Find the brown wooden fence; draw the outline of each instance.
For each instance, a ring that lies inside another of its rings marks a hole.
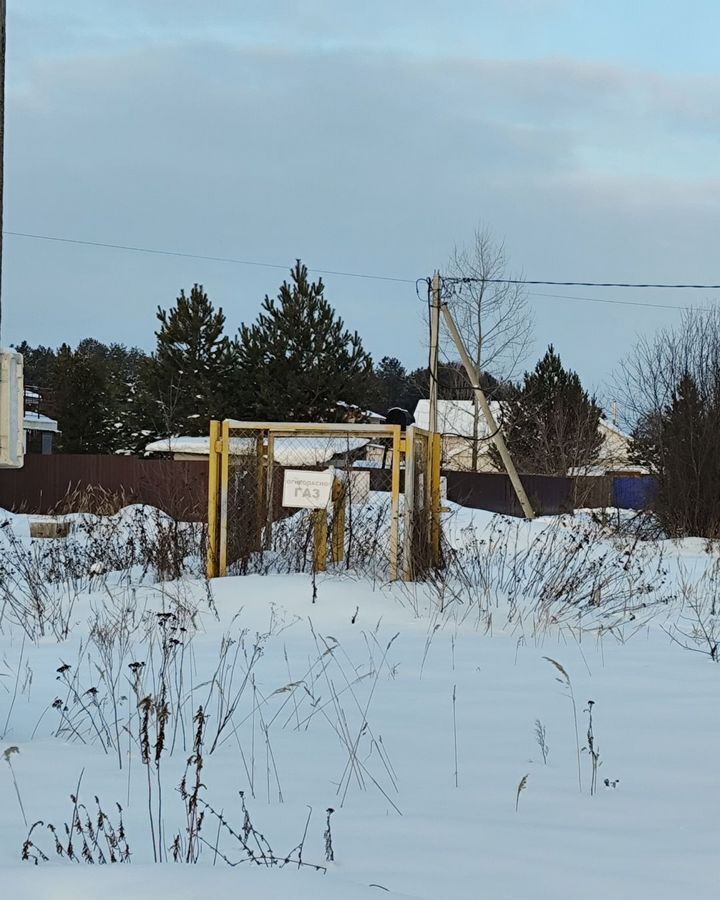
[[[483,509],[506,515],[523,516],[522,511],[508,476],[502,474],[447,471],[443,475],[447,478],[447,496],[449,500],[466,507]],[[539,475],[528,476],[524,474],[522,481],[535,511],[541,514],[552,515],[572,511],[574,507],[574,479]]]
[[[94,511],[83,507],[83,493],[91,489],[98,489],[125,501],[152,505],[179,519],[205,522],[207,514],[208,464],[201,461],[180,461],[117,456],[59,454],[50,456],[27,455],[22,470],[0,470],[0,508],[12,511],[44,514],[61,511]],[[579,507],[600,507],[613,505],[613,477],[568,478],[534,475],[521,477],[537,513],[549,515],[564,513]],[[523,516],[508,477],[500,474],[446,471],[448,499],[464,506],[488,510],[507,515]],[[389,470],[370,470],[371,488],[375,490],[389,490]]]
[[[145,503],[156,507],[179,519],[190,521],[204,521],[207,516],[208,464],[201,461],[180,461],[119,456],[58,454],[54,455],[27,455],[22,470],[0,470],[0,507],[11,511],[46,514],[59,511],[90,511],[94,498],[87,493],[98,490],[131,503]]]

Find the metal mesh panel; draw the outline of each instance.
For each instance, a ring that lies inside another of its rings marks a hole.
[[[268,473],[266,453],[267,436],[263,431],[249,430],[232,430],[229,435],[226,512],[227,554],[227,563],[230,570],[243,574],[251,570],[252,562],[256,555],[262,551],[268,515]]]
[[[355,570],[391,579],[397,575],[398,546],[401,531],[392,492],[393,436],[392,428],[365,433],[361,429],[332,427],[329,432],[318,426],[316,431],[297,431],[287,424],[243,427],[239,424],[227,427],[223,440],[227,447],[224,498],[221,502],[221,548],[229,573]],[[325,509],[301,509],[283,505],[283,486],[287,470],[306,472],[332,472],[331,497]]]
[[[404,496],[404,520],[403,569],[406,580],[414,580],[422,578],[428,573],[432,562],[431,539],[431,516],[429,436],[427,432],[414,426],[407,431]]]

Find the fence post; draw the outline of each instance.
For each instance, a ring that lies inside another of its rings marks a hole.
[[[230,430],[228,420],[224,420],[222,424],[220,478],[220,524],[219,547],[219,574],[222,578],[227,575],[228,563],[228,496],[229,474],[229,457],[230,443],[229,434]]]
[[[442,434],[434,433],[431,437],[432,443],[431,454],[430,488],[431,494],[431,557],[432,565],[436,568],[441,566],[442,562],[441,533],[441,508],[442,504],[441,487]]]
[[[411,426],[406,429],[405,444],[405,467],[403,523],[404,527],[403,544],[403,580],[412,581],[414,577],[414,555],[415,501],[416,464],[415,455],[415,427]]]
[[[332,555],[333,563],[340,563],[344,559],[345,539],[346,501],[346,493],[345,485],[341,479],[334,479],[332,491],[333,511],[332,540]]]
[[[256,475],[257,483],[255,531],[253,543],[253,550],[260,551],[263,549],[262,537],[262,531],[266,518],[266,486],[265,463],[264,432],[260,431],[256,437]]]
[[[208,484],[208,537],[206,570],[208,578],[218,577],[219,569],[218,515],[220,457],[217,451],[217,445],[220,435],[220,422],[216,420],[211,420],[209,430],[209,461]]]
[[[399,550],[399,507],[400,485],[401,430],[399,424],[393,427],[392,448],[392,477],[391,488],[392,492],[391,507],[390,561],[390,581],[398,580],[399,570],[398,566]]]
[[[326,571],[327,563],[327,542],[328,532],[327,511],[324,509],[314,509],[312,515],[313,521],[314,543],[314,571],[318,572],[322,572]]]
[[[265,550],[272,550],[272,536],[274,508],[274,446],[275,438],[272,432],[268,430],[267,447],[266,480],[265,500],[266,502],[265,532],[263,545]]]

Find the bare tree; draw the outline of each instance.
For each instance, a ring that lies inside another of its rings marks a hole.
[[[679,326],[662,329],[652,337],[641,339],[632,353],[621,365],[617,381],[633,436],[632,454],[635,460],[647,466],[658,478],[658,493],[655,503],[655,512],[668,533],[673,536],[696,535],[715,539],[720,537],[720,338],[720,308],[712,308],[685,311]]]
[[[504,242],[497,240],[488,228],[478,228],[470,245],[455,248],[445,271],[446,287],[444,296],[477,371],[490,373],[500,381],[508,381],[516,375],[520,364],[527,354],[532,337],[533,319],[528,305],[527,294],[522,284],[512,284],[496,280],[510,278]],[[472,468],[477,469],[480,413],[479,406],[475,403],[473,431]],[[443,353],[451,360],[458,354],[449,338],[444,338],[442,345]]]

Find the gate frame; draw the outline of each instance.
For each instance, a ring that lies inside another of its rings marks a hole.
[[[305,423],[246,421],[226,419],[221,422],[216,420],[210,421],[209,444],[208,533],[207,574],[209,578],[227,576],[227,524],[231,434],[233,430],[256,431],[260,435],[267,435],[270,452],[276,437],[323,436],[372,437],[392,440],[391,488],[390,580],[395,581],[402,576],[406,580],[412,580],[412,571],[407,563],[402,574],[399,569],[400,550],[399,539],[401,462],[407,463],[407,439],[412,444],[414,435],[421,430],[409,425],[409,439],[404,436],[400,425],[337,423]],[[440,565],[440,548],[440,435],[431,435],[423,431],[428,438],[428,471],[430,476],[426,481],[426,507],[431,518],[431,556],[434,565]],[[404,514],[407,531],[412,511],[405,502]]]

